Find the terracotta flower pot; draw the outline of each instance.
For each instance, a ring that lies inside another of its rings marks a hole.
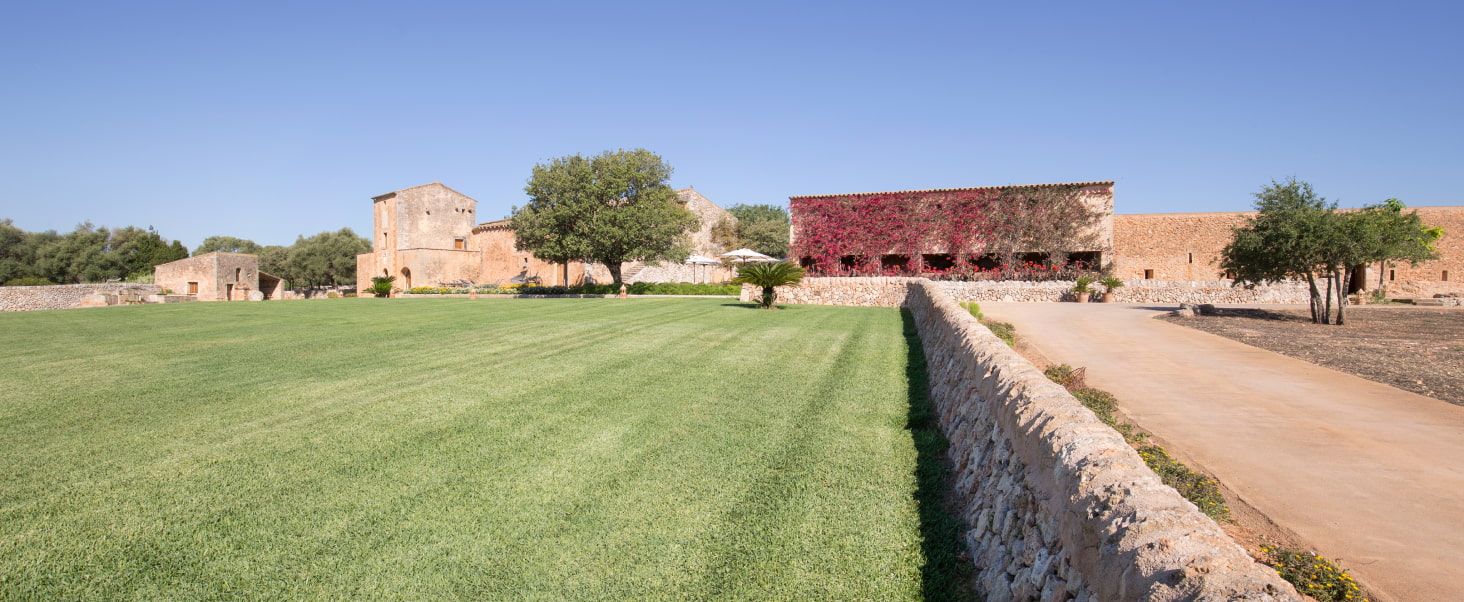
[[[1090,298],[1090,293],[1084,292],[1076,293],[1076,301],[1079,303],[1088,303]]]
[[[1103,303],[1111,303],[1115,301],[1115,293],[1111,292],[1106,292],[1102,294],[1101,299]]]

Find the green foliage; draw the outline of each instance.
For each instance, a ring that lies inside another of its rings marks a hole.
[[[259,258],[259,270],[286,281],[295,280],[294,275],[289,267],[289,255],[292,249],[281,245],[269,245],[260,248],[257,254]]]
[[[981,311],[978,303],[972,302],[961,302],[960,304],[963,308],[967,309],[969,313],[979,321],[984,320],[984,316]]]
[[[262,247],[253,241],[229,236],[210,236],[202,241],[193,251],[193,257],[213,252],[239,253],[246,254],[258,254]]]
[[[1015,346],[1016,338],[1016,330],[1014,325],[1010,323],[982,320],[981,323],[985,326],[996,336],[1003,341],[1009,346]]]
[[[644,149],[607,151],[590,158],[579,155],[562,157],[535,166],[525,190],[530,197],[528,205],[513,208],[511,222],[517,247],[531,251],[536,257],[550,262],[592,261],[607,265],[615,283],[621,282],[620,266],[624,262],[662,259],[680,262],[689,255],[690,247],[686,232],[698,224],[697,217],[685,208],[667,182],[673,170],[658,156]]]
[[[1249,286],[1288,279],[1302,279],[1309,283],[1313,322],[1344,324],[1347,291],[1351,289],[1352,267],[1376,262],[1407,261],[1413,264],[1437,258],[1434,242],[1442,235],[1442,230],[1425,225],[1415,212],[1405,214],[1403,202],[1393,199],[1355,211],[1338,211],[1336,205],[1317,195],[1308,183],[1291,178],[1284,182],[1273,182],[1255,195],[1258,214],[1234,230],[1232,239],[1222,252],[1221,268],[1235,273],[1235,284]],[[1317,283],[1320,278],[1326,284],[1326,291]],[[1335,300],[1336,314],[1331,313]]]
[[[1096,281],[1095,277],[1088,275],[1080,275],[1075,278],[1073,290],[1074,293],[1092,293],[1092,284]]]
[[[740,268],[737,276],[731,281],[735,284],[749,284],[762,288],[760,306],[766,309],[774,308],[776,293],[775,286],[795,286],[800,283],[805,273],[803,269],[789,262],[764,262],[749,264]]]
[[[752,205],[738,204],[727,209],[737,220],[737,232],[738,244],[730,248],[745,247],[772,257],[779,258],[787,257],[789,252],[790,219],[787,210],[779,206],[762,204]]]
[[[131,226],[117,229],[99,228],[89,223],[79,224],[74,231],[63,235],[54,231],[26,232],[14,226],[11,220],[4,219],[0,221],[0,281],[7,281],[22,277],[36,277],[59,283],[99,282],[110,280],[142,281],[151,276],[151,266],[187,257],[186,249],[175,241],[171,245],[151,228],[145,230]]]
[[[363,292],[371,294],[378,298],[388,297],[392,290],[395,280],[395,276],[377,276],[372,278],[370,286]]]
[[[354,283],[356,278],[356,259],[358,255],[371,252],[371,243],[368,239],[358,236],[348,227],[335,232],[323,232],[308,238],[300,236],[289,251],[286,266],[289,280],[294,284],[313,286],[340,285]]]
[[[43,286],[54,285],[55,283],[45,278],[34,276],[22,276],[5,281],[4,286]]]
[[[1124,287],[1125,283],[1123,280],[1113,276],[1108,276],[1099,281],[1099,284],[1104,287],[1105,292],[1115,292],[1120,288]]]
[[[1044,371],[1045,376],[1050,380],[1059,385],[1071,391],[1075,389],[1085,388],[1086,384],[1085,380],[1086,372],[1085,368],[1075,368],[1067,364],[1047,367]]]
[[[1263,560],[1278,571],[1279,576],[1292,584],[1299,591],[1321,602],[1368,602],[1361,589],[1349,574],[1322,556],[1301,550],[1263,546],[1261,550],[1267,556]]]
[[[1156,445],[1145,445],[1136,449],[1140,456],[1165,484],[1171,486],[1186,499],[1195,504],[1199,510],[1217,521],[1231,521],[1230,512],[1216,481],[1203,474],[1191,470],[1186,465],[1171,457],[1163,448]]]

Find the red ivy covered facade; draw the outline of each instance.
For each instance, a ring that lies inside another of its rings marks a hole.
[[[814,274],[922,275],[962,277],[1062,277],[1074,269],[1098,269],[1112,243],[1112,182],[1077,183],[929,190],[789,197],[793,234],[791,255]]]

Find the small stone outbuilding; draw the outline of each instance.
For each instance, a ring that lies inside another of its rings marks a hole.
[[[172,294],[194,296],[200,301],[235,301],[277,299],[281,290],[281,279],[258,270],[258,256],[249,254],[214,252],[155,266],[154,283],[164,289],[171,290]]]

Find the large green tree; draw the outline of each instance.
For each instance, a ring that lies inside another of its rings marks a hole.
[[[1310,184],[1290,178],[1284,182],[1274,182],[1256,194],[1257,215],[1234,230],[1232,240],[1222,252],[1221,267],[1233,273],[1237,284],[1249,286],[1290,279],[1302,279],[1308,283],[1312,320],[1317,323],[1344,324],[1348,290],[1352,289],[1353,268],[1373,262],[1400,261],[1418,262],[1436,258],[1433,243],[1442,233],[1441,229],[1427,227],[1415,213],[1403,214],[1403,204],[1395,199],[1354,211],[1342,211],[1316,194]]]
[[[525,189],[530,199],[528,205],[513,208],[511,219],[516,245],[547,261],[566,263],[572,261],[590,261],[605,264],[615,282],[621,282],[621,263],[631,261],[684,260],[690,250],[685,232],[697,224],[697,217],[685,208],[667,182],[672,171],[662,158],[644,149],[605,151],[590,158],[575,154],[536,165]]]
[[[346,284],[356,282],[356,255],[371,252],[371,241],[357,235],[348,227],[335,232],[323,232],[308,238],[300,236],[289,252],[285,267],[292,285],[322,286]]]
[[[772,257],[782,258],[788,256],[789,248],[790,221],[788,211],[780,206],[762,204],[754,205],[738,204],[727,209],[737,220],[737,238],[740,243],[738,247],[745,247]]]

